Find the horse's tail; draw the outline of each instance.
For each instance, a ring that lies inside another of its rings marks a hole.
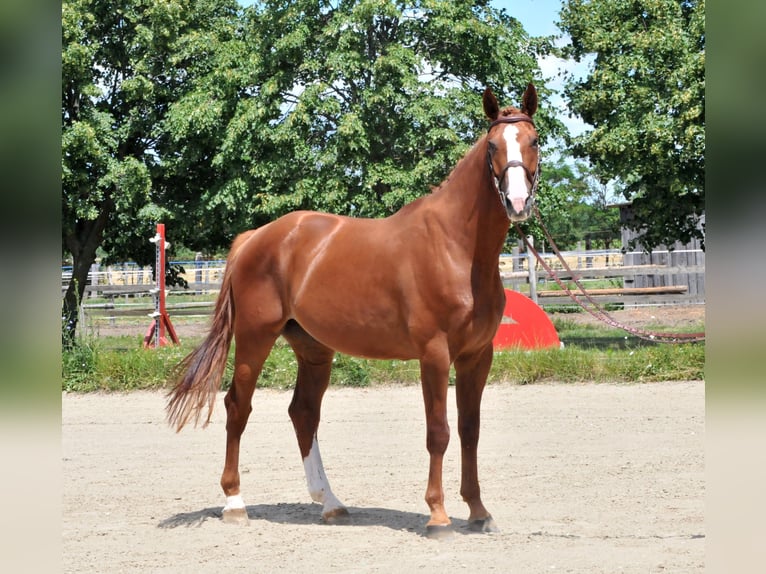
[[[216,304],[211,329],[201,345],[189,354],[177,364],[171,376],[175,386],[167,395],[169,399],[166,406],[167,422],[178,431],[192,418],[195,426],[199,423],[203,410],[207,405],[207,414],[203,428],[209,424],[215,402],[216,394],[220,388],[223,374],[226,367],[233,331],[235,312],[231,284],[231,275],[238,252],[243,243],[254,231],[250,231],[239,235],[234,241],[228,258],[221,288]]]

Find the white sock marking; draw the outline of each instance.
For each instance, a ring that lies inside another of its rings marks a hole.
[[[343,507],[343,504],[336,498],[332,492],[324,470],[318,443],[316,436],[314,436],[313,442],[308,456],[303,459],[304,468],[309,492],[313,500],[323,504],[323,514],[331,510]]]
[[[229,510],[238,509],[245,509],[245,504],[241,495],[237,494],[238,495],[228,496],[226,498],[226,504],[223,511]]]

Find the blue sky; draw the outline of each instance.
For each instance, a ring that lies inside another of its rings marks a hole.
[[[558,19],[558,13],[562,4],[562,0],[495,0],[490,3],[497,8],[505,9],[509,15],[519,20],[527,32],[532,36],[555,35],[560,33],[555,23]]]
[[[505,9],[508,14],[520,21],[527,33],[532,36],[541,36],[562,35],[556,24],[563,0],[492,0],[492,5],[497,8]],[[584,76],[588,71],[588,62],[578,64],[551,57],[541,59],[539,63],[548,87],[560,92],[563,88],[563,83],[557,74],[563,70],[570,72],[580,77]],[[552,98],[552,104],[558,108],[560,118],[574,136],[583,132],[588,126],[578,117],[570,119],[564,99],[557,95]]]

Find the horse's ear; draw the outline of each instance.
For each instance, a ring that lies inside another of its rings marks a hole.
[[[488,86],[483,93],[483,108],[488,118],[492,121],[496,120],[499,114],[499,107],[495,96]]]
[[[532,83],[529,83],[524,93],[522,98],[521,111],[528,116],[532,117],[537,110],[538,106],[538,100],[536,88]]]

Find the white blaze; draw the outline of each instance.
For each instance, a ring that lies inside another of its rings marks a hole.
[[[509,203],[513,206],[514,210],[518,213],[522,212],[527,198],[529,194],[530,186],[526,176],[526,171],[521,167],[511,167],[506,170],[505,178],[506,182],[505,187],[505,193]],[[514,124],[509,124],[504,127],[503,136],[506,142],[507,157],[506,162],[515,161],[522,162],[521,146],[517,140],[518,133],[518,129]],[[500,187],[503,187],[503,182],[500,182]]]

